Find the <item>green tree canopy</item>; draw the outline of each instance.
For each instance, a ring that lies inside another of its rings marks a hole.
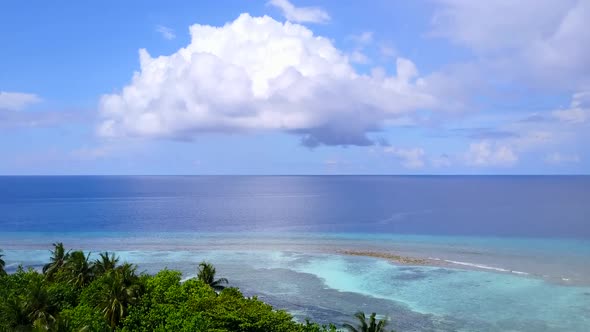
[[[214,279],[216,278],[216,271],[215,267],[211,264],[204,261],[199,264],[198,270],[197,279],[202,281],[206,284],[213,288],[214,290],[219,291],[223,290],[225,288],[224,284],[228,284],[228,280],[225,278]]]

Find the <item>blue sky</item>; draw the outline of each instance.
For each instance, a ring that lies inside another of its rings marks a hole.
[[[475,1],[448,0],[396,1],[260,1],[119,1],[46,3],[22,1],[4,3],[0,20],[0,174],[578,174],[590,171],[590,28],[590,5],[588,1]]]

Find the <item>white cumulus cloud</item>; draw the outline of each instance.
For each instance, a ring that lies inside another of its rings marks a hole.
[[[372,43],[373,41],[373,32],[371,31],[365,31],[361,33],[356,35],[352,35],[349,37],[352,41],[361,46],[364,46]]]
[[[269,17],[253,17],[243,13],[239,18],[221,27],[196,24],[190,27],[192,39],[189,45],[168,56],[151,57],[145,49],[140,50],[140,70],[134,74],[131,82],[118,93],[102,96],[99,107],[102,118],[99,133],[105,136],[138,136],[189,139],[202,132],[244,132],[260,130],[277,130],[301,135],[303,144],[308,146],[327,145],[366,145],[373,144],[366,134],[379,130],[386,120],[400,117],[420,109],[432,109],[443,103],[429,93],[428,81],[420,78],[415,65],[409,59],[397,58],[397,75],[387,75],[381,71],[370,75],[359,74],[351,65],[345,53],[336,48],[329,39],[316,35],[304,26],[288,22],[280,23]]]
[[[279,8],[286,19],[292,22],[305,23],[326,23],[331,19],[328,13],[322,9],[318,7],[297,7],[287,0],[270,0],[268,4]]]
[[[510,146],[506,145],[503,145],[488,141],[480,141],[482,142],[471,143],[465,157],[466,157],[467,164],[474,166],[510,166],[518,161],[518,157]]]
[[[25,108],[30,105],[40,102],[41,98],[34,94],[27,93],[13,92],[0,91],[0,110],[16,111],[21,110]]]

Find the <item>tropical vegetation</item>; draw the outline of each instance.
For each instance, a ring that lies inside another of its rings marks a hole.
[[[216,268],[209,262],[201,262],[197,268],[197,277],[182,282],[181,272],[165,269],[154,275],[138,273],[135,265],[121,261],[114,253],[102,252],[93,261],[90,254],[79,250],[67,251],[62,243],[54,243],[49,263],[43,266],[42,272],[21,267],[9,275],[5,271],[5,256],[0,252],[0,331],[174,331],[234,331],[253,332],[257,331],[280,332],[335,332],[338,328],[332,324],[326,326],[308,321],[302,323],[294,321],[292,316],[285,311],[276,309],[254,297],[245,297],[238,288],[228,287],[227,278],[216,278]],[[357,313],[357,317],[361,323],[358,329],[349,324],[343,326],[351,331],[383,332],[385,321],[376,322],[374,313],[367,323],[363,314]]]
[[[5,255],[2,254],[2,250],[0,250],[0,276],[2,276],[6,274],[5,269],[5,261],[1,258]]]
[[[357,319],[359,323],[357,327],[353,326],[352,324],[346,323],[343,326],[350,332],[385,332],[385,329],[387,322],[386,320],[382,320],[376,321],[376,313],[372,313],[369,318],[368,323],[364,312],[359,311],[354,315]]]
[[[224,284],[228,284],[228,280],[225,278],[215,279],[216,271],[215,267],[210,263],[204,261],[199,264],[197,279],[203,282],[208,285],[212,288],[217,291],[221,291],[225,288]]]

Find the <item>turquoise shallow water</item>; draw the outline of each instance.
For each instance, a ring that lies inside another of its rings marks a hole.
[[[53,242],[61,241],[74,248],[122,250],[176,250],[180,251],[225,250],[259,250],[325,253],[335,253],[345,250],[369,250],[379,252],[391,252],[412,257],[439,259],[456,267],[526,275],[568,285],[590,285],[590,240],[574,239],[521,238],[458,236],[401,235],[357,233],[260,233],[162,232],[80,232],[58,233],[6,232],[0,234],[0,242],[5,249],[47,249]]]
[[[310,318],[325,322],[342,322],[357,310],[376,311],[391,318],[393,326],[402,331],[587,331],[590,326],[590,285],[587,281],[588,243],[580,240],[560,240],[459,237],[395,236],[360,234],[282,234],[145,233],[141,234],[117,233],[77,233],[63,234],[5,233],[0,236],[9,270],[21,264],[39,268],[48,257],[51,242],[62,239],[68,247],[97,251],[115,249],[122,259],[137,263],[142,271],[154,272],[165,267],[182,270],[186,278],[194,276],[197,263],[204,259],[212,261],[218,268],[220,274],[229,278],[232,284],[241,288],[246,294],[257,295],[275,306],[289,310],[299,319]],[[342,249],[372,250],[426,257],[436,256],[441,259],[478,265],[485,268],[452,264],[441,266],[400,266],[378,258],[346,256],[337,253]]]
[[[346,258],[322,257],[313,260],[298,270],[319,276],[329,287],[343,291],[355,292],[405,303],[413,311],[440,316],[460,317],[475,324],[480,321],[498,328],[513,328],[527,330],[526,325],[558,330],[579,331],[587,330],[590,323],[588,309],[590,305],[589,287],[565,287],[552,284],[540,280],[503,274],[477,271],[466,271],[444,268],[422,267],[402,267],[371,259],[352,261]]]

